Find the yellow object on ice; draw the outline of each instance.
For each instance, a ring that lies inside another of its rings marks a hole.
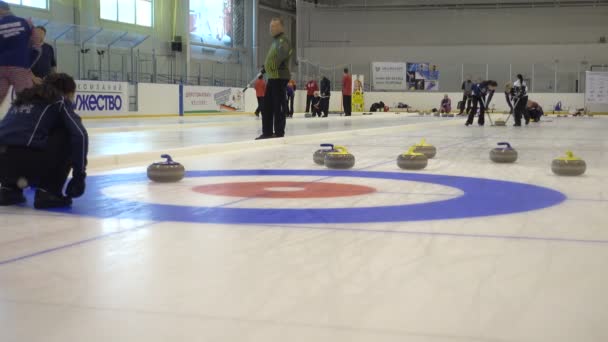
[[[346,148],[347,147],[341,146],[334,146],[334,150],[336,151],[329,152],[326,154],[337,155],[343,155],[350,154]]]
[[[421,153],[415,152],[416,148],[416,146],[420,146],[418,145],[416,145],[411,147],[410,147],[408,151],[402,154],[404,156],[422,156],[425,154]],[[424,145],[420,145],[421,146],[426,146]],[[423,138],[423,142],[424,144],[424,140]]]
[[[431,146],[433,145],[427,144],[425,139],[421,139],[421,142],[420,143],[415,145],[415,147]]]
[[[573,152],[571,151],[566,151],[566,156],[564,157],[557,158],[556,160],[564,161],[568,162],[569,161],[575,161],[582,160],[579,158],[574,156]]]

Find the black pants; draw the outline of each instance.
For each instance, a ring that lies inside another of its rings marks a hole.
[[[343,95],[343,105],[345,116],[351,116],[352,112],[352,97],[349,95]]]
[[[310,113],[311,107],[312,102],[314,98],[314,95],[307,95],[306,104],[306,113]]]
[[[513,106],[510,98],[510,94],[505,92],[505,95],[506,101],[510,109],[510,113],[513,114]]]
[[[35,187],[45,190],[56,195],[61,195],[68,176],[71,169],[69,137],[66,131],[62,129],[57,129],[49,138],[46,149],[37,149],[19,146],[0,146],[0,184],[4,187],[16,189],[17,180],[21,177],[25,177],[28,181],[29,185]]]
[[[527,109],[528,116],[531,120],[535,122],[539,122],[542,115],[543,115],[542,111],[541,111],[537,109],[531,109],[529,110]]]
[[[485,111],[486,111],[484,99],[482,97],[478,96],[473,96],[472,99],[472,107],[469,113],[467,121],[467,124],[473,124],[475,115],[477,112],[478,105],[479,106],[480,112],[478,119],[478,124],[480,125],[484,125],[485,121]]]
[[[320,109],[323,114],[324,117],[327,117],[329,113],[329,109],[330,97],[325,97],[320,99]]]
[[[287,103],[286,90],[288,80],[278,79],[269,79],[267,85],[264,100],[264,109],[262,112],[263,135],[269,137],[274,135],[280,137],[284,136],[285,132],[286,118],[285,116]]]
[[[256,116],[260,114],[263,110],[264,106],[264,97],[257,97],[258,105],[258,106],[255,111]]]
[[[292,96],[288,96],[289,107],[289,111],[288,112],[289,116],[293,116],[294,112],[294,101],[295,95],[290,95]]]
[[[459,107],[460,111],[459,115],[463,114],[463,113],[465,109],[465,103],[466,105],[466,113],[469,114],[470,114],[472,106],[473,98],[473,96],[470,96],[465,94],[464,93],[463,98],[460,108]]]
[[[517,99],[514,100],[515,102],[514,110],[515,124],[520,125],[521,125],[521,120],[523,116],[525,119],[526,124],[528,124],[530,120],[530,118],[527,109],[528,96],[524,96],[524,97]]]

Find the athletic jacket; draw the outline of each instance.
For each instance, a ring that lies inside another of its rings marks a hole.
[[[72,165],[74,174],[82,173],[86,171],[88,148],[88,134],[82,123],[81,119],[73,110],[73,105],[68,99],[62,99],[52,104],[34,104],[18,106],[12,106],[0,124],[0,145],[27,147],[38,149],[43,149],[47,146],[48,137],[51,131],[57,128],[65,128],[70,136]]]
[[[314,80],[310,80],[306,85],[307,95],[309,96],[313,96],[315,91],[318,91],[319,89],[317,82]]]
[[[275,36],[267,55],[265,62],[265,68],[268,79],[281,79],[288,80],[292,77],[289,68],[290,61],[293,51],[289,41],[286,37],[284,33]]]
[[[465,95],[470,96],[474,85],[472,81],[468,80],[464,82],[463,81],[461,88],[463,91]]]
[[[343,95],[348,96],[352,96],[352,90],[353,86],[352,81],[352,76],[349,74],[344,74],[343,78],[342,93]]]
[[[516,98],[522,98],[526,96],[527,96],[527,90],[528,92],[526,81],[522,82],[521,83],[519,79],[514,82],[513,87],[511,91],[512,95]]]
[[[256,97],[265,97],[266,87],[266,82],[262,79],[257,79],[254,87],[256,91]]]
[[[34,30],[28,21],[22,18],[9,14],[0,17],[0,66],[11,66],[29,69],[33,62],[30,57]],[[41,44],[35,44],[34,47],[36,50],[40,51]]]
[[[472,92],[473,96],[477,97],[482,98],[485,100],[485,107],[488,108],[495,91],[494,90],[490,90],[488,86],[488,81],[482,81],[484,82],[474,84],[472,88]]]
[[[320,91],[322,96],[326,97],[331,95],[331,84],[329,80],[325,76],[321,81]]]

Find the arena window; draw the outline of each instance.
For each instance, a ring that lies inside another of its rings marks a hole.
[[[40,9],[48,9],[48,0],[3,0],[6,2],[10,4],[12,4],[29,7]]]
[[[106,20],[148,27],[153,27],[153,0],[100,0],[100,18]]]

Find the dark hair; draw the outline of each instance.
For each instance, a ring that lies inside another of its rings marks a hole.
[[[348,73],[349,71],[349,69],[348,68],[344,68],[344,73]]]
[[[17,106],[29,104],[50,104],[59,100],[63,97],[76,91],[76,85],[74,79],[70,76],[64,73],[59,73],[55,74],[52,74],[47,77],[42,84],[26,89],[19,93],[18,93],[16,98],[13,102],[13,105]]]
[[[492,80],[488,80],[487,83],[488,85],[492,86],[497,87],[497,85],[498,85],[496,81]]]
[[[10,7],[8,3],[4,1],[0,1],[0,10],[10,11]]]
[[[261,74],[258,76],[258,79],[263,79],[264,76]]]
[[[45,34],[47,33],[47,29],[43,26],[38,26],[35,28],[42,30]]]
[[[520,74],[518,74],[517,77],[520,81],[521,82],[523,82],[523,76]]]

